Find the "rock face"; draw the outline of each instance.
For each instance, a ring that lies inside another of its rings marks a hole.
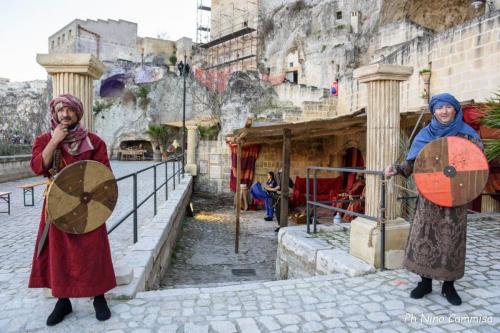
[[[50,117],[48,111],[48,98],[47,81],[37,80],[36,81],[20,82],[16,82],[0,81],[0,142],[5,143],[19,143],[23,142],[27,143],[31,143],[35,137],[43,132],[48,130],[48,126]]]
[[[471,19],[484,13],[484,5],[477,11],[472,6],[470,0],[451,0],[445,1],[423,0],[400,1],[398,0],[384,0],[382,6],[379,24],[381,26],[406,18],[424,27],[437,31],[443,31]]]
[[[231,76],[228,83],[228,89],[222,94],[223,100],[220,111],[221,134],[225,135],[231,133],[234,129],[242,127],[248,117],[259,119],[274,120],[281,119],[281,114],[274,114],[270,112],[275,104],[276,94],[269,82],[261,81],[257,72],[234,72]]]

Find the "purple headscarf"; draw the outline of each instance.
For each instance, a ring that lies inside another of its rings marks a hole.
[[[68,94],[63,94],[52,99],[49,104],[50,110],[52,116],[51,121],[51,135],[59,123],[57,116],[58,111],[64,107],[68,107],[76,112],[78,122],[74,128],[69,130],[68,134],[62,142],[62,149],[69,153],[70,155],[75,156],[79,155],[94,148],[88,136],[88,131],[81,125],[79,123],[83,116],[84,111],[82,102],[75,96]]]

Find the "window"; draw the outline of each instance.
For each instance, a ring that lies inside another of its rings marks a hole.
[[[290,62],[289,65],[289,67],[293,67],[293,62]]]
[[[59,47],[60,43],[60,37],[58,37],[57,40],[57,44]]]
[[[55,44],[53,39],[51,42],[51,49],[54,49],[54,44]]]
[[[64,43],[65,39],[65,34],[63,34],[62,37],[62,43]]]
[[[337,11],[336,14],[336,19],[340,20],[341,18],[342,20],[342,11]]]
[[[70,39],[72,34],[72,30],[70,29],[68,32],[68,39]]]

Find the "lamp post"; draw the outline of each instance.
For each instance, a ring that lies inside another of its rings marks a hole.
[[[184,176],[185,170],[185,163],[186,139],[186,128],[185,121],[186,99],[186,77],[187,73],[186,73],[188,66],[187,67],[187,62],[186,53],[184,53],[184,64],[182,68],[183,82],[183,100],[182,131],[182,173]]]

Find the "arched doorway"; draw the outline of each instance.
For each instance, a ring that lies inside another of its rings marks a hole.
[[[350,147],[345,150],[343,156],[343,164],[342,162],[343,167],[349,167],[364,168],[365,166],[363,157],[361,152],[358,148],[354,147]],[[344,189],[349,187],[355,182],[356,178],[356,173],[343,173],[342,185]]]

